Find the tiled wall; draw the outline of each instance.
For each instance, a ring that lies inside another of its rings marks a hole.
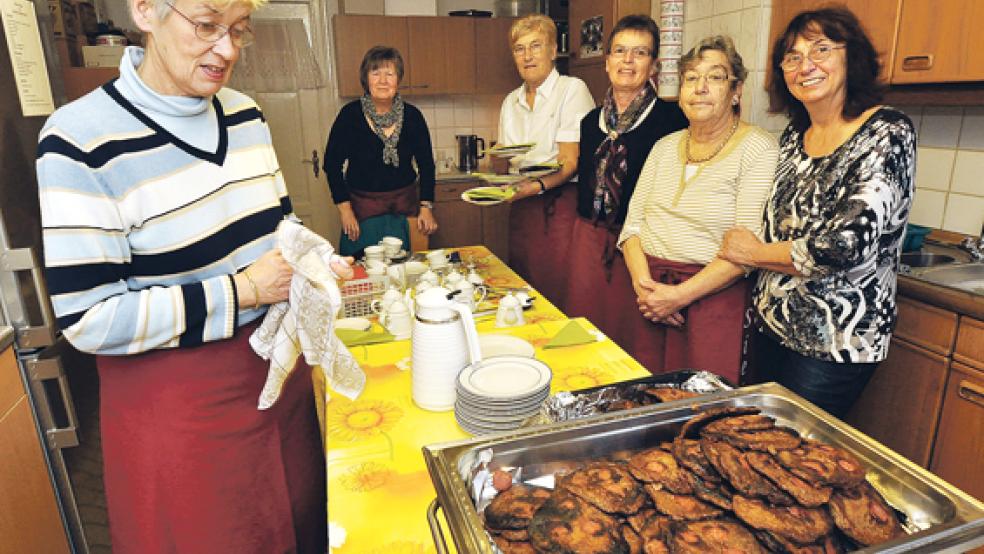
[[[984,224],[984,107],[907,107],[903,110],[911,117],[918,131],[918,140],[915,199],[910,221],[917,224],[978,236]]]
[[[978,236],[984,223],[984,107],[908,107],[903,110],[911,117],[918,131],[918,144],[916,174],[916,192],[910,222],[917,224]],[[786,117],[767,114],[768,97],[764,90],[765,71],[769,47],[768,40],[772,0],[687,0],[685,10],[684,47],[689,50],[701,37],[716,34],[727,34],[732,36],[749,72],[742,100],[742,118],[777,133],[786,126]]]
[[[690,50],[701,38],[719,34],[728,35],[732,38],[748,72],[741,100],[742,118],[773,132],[780,132],[785,126],[787,121],[784,117],[767,114],[768,100],[764,87],[768,50],[768,31],[771,18],[771,0],[687,0],[685,6],[684,51]]]
[[[461,96],[411,97],[406,100],[419,108],[423,114],[430,130],[438,172],[442,169],[441,159],[453,159],[456,155],[455,134],[474,134],[485,140],[487,147],[496,138],[499,112],[504,95],[463,95]]]

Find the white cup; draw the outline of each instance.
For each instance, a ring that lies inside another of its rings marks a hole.
[[[377,260],[369,260],[366,264],[366,272],[371,282],[385,282],[387,271],[387,267],[384,262]]]
[[[380,245],[372,245],[365,247],[364,252],[365,259],[368,261],[374,260],[382,262],[384,261],[385,252],[385,248]]]
[[[428,269],[427,265],[419,261],[408,261],[405,265],[405,273],[407,286],[413,286],[418,282],[420,278]]]
[[[441,268],[447,265],[448,261],[448,257],[443,249],[437,249],[429,252],[426,255],[427,260],[431,268]]]
[[[382,298],[374,299],[370,305],[372,310],[376,313],[385,316],[396,303],[402,303],[403,296],[397,288],[393,287],[385,292]]]
[[[390,236],[386,236],[380,241],[379,245],[383,247],[384,251],[386,257],[391,258],[397,257],[401,251],[403,243],[402,239]]]

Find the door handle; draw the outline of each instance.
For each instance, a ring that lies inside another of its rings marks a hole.
[[[314,177],[318,178],[320,174],[320,162],[317,150],[312,150],[312,155],[311,159],[302,159],[301,162],[306,163],[312,164],[313,168]]]
[[[59,449],[74,447],[79,445],[78,430],[79,424],[66,373],[61,362],[62,348],[66,347],[63,337],[59,337],[54,345],[39,352],[22,358],[26,371],[36,396],[43,396],[47,401],[38,403],[41,414],[40,418],[49,447]],[[56,380],[64,414],[67,419],[67,425],[62,428],[56,420],[52,408],[54,401],[42,382]]]
[[[963,380],[959,383],[958,394],[963,399],[978,405],[984,407],[984,388],[969,381]]]

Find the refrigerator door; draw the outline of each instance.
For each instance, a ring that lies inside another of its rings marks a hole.
[[[35,153],[39,133],[45,121],[45,117],[23,117],[21,110],[6,35],[0,30],[0,98],[6,99],[0,105],[0,302],[5,322],[12,328],[16,357],[40,431],[54,490],[62,510],[63,528],[46,531],[67,534],[75,552],[89,553],[69,470],[62,449],[78,445],[78,419],[62,359],[66,353],[73,355],[71,349],[59,336],[41,270],[43,257],[35,165]],[[63,98],[59,61],[54,53],[47,2],[34,0],[45,57],[56,99]]]

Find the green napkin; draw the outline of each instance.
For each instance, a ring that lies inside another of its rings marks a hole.
[[[467,199],[474,201],[504,201],[514,196],[516,191],[512,188],[503,189],[498,187],[477,187],[464,192]]]
[[[566,325],[542,348],[554,348],[592,343],[597,341],[596,336],[584,329],[580,324],[575,321],[571,321]]]
[[[367,345],[394,341],[396,339],[393,335],[385,331],[378,331],[366,330],[366,331],[351,329],[336,329],[335,332],[339,339],[347,346]]]

